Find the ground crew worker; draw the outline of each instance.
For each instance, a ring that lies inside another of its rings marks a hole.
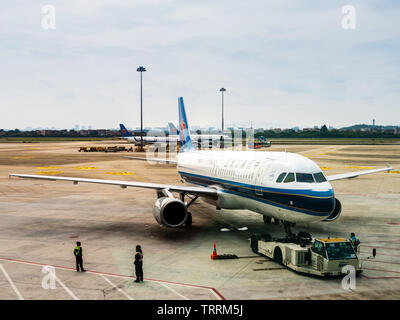
[[[143,283],[143,253],[140,245],[137,245],[136,248],[135,260],[134,263],[135,267],[136,279],[134,282],[138,282],[142,281]]]
[[[360,244],[360,240],[355,236],[355,233],[351,233],[350,241],[356,253],[358,253],[358,248]]]
[[[84,272],[87,271],[83,268],[83,264],[82,251],[81,242],[78,241],[74,250],[74,253],[76,261],[76,266],[77,272],[82,271],[80,272]]]

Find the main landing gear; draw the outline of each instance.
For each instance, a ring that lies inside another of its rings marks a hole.
[[[296,239],[296,235],[293,233],[292,232],[291,228],[295,226],[295,223],[284,221],[282,221],[286,235],[286,240],[287,238],[290,242],[291,241],[295,239]]]
[[[272,222],[272,217],[267,216],[263,216],[263,220],[265,224],[271,224]],[[273,221],[274,224],[279,224],[279,221],[281,220],[276,219],[275,217]]]
[[[285,239],[283,239],[283,242],[289,243],[293,243],[298,244],[302,247],[307,246],[305,245],[311,244],[312,240],[312,239],[311,235],[307,232],[302,231],[297,234],[297,235],[292,232],[291,228],[295,226],[295,223],[285,221],[281,221],[284,227],[286,235]]]
[[[191,212],[188,211],[187,213],[187,217],[185,223],[185,227],[190,228],[192,225],[192,216]],[[198,196],[192,196],[186,195],[190,200],[188,204],[186,204],[186,208],[188,209],[198,198]],[[181,201],[185,203],[185,193],[180,193],[180,197]]]

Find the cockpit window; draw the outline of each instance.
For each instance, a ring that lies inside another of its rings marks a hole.
[[[281,183],[286,175],[286,172],[284,172],[280,174],[276,181],[277,183]]]
[[[302,173],[296,173],[296,180],[297,182],[310,183],[314,183],[313,175],[312,174]]]
[[[288,173],[288,174],[285,179],[284,182],[284,183],[288,183],[296,181],[295,180],[295,178],[294,173]]]
[[[313,174],[315,181],[318,183],[326,182],[327,181],[325,177],[322,172],[317,173]]]

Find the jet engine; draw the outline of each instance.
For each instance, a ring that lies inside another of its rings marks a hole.
[[[340,216],[342,208],[341,202],[336,198],[335,199],[335,205],[334,209],[330,215],[325,219],[322,221],[326,222],[330,222],[336,220]]]
[[[173,228],[183,225],[188,217],[188,213],[186,205],[180,200],[172,197],[161,197],[156,200],[153,210],[153,214],[157,222],[161,225]]]

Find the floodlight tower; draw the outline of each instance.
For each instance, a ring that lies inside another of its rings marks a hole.
[[[142,73],[146,71],[146,70],[143,66],[139,66],[137,69],[137,72],[140,72],[140,96],[141,114],[141,144],[140,151],[141,151],[145,150],[143,148],[143,107],[142,90]]]

